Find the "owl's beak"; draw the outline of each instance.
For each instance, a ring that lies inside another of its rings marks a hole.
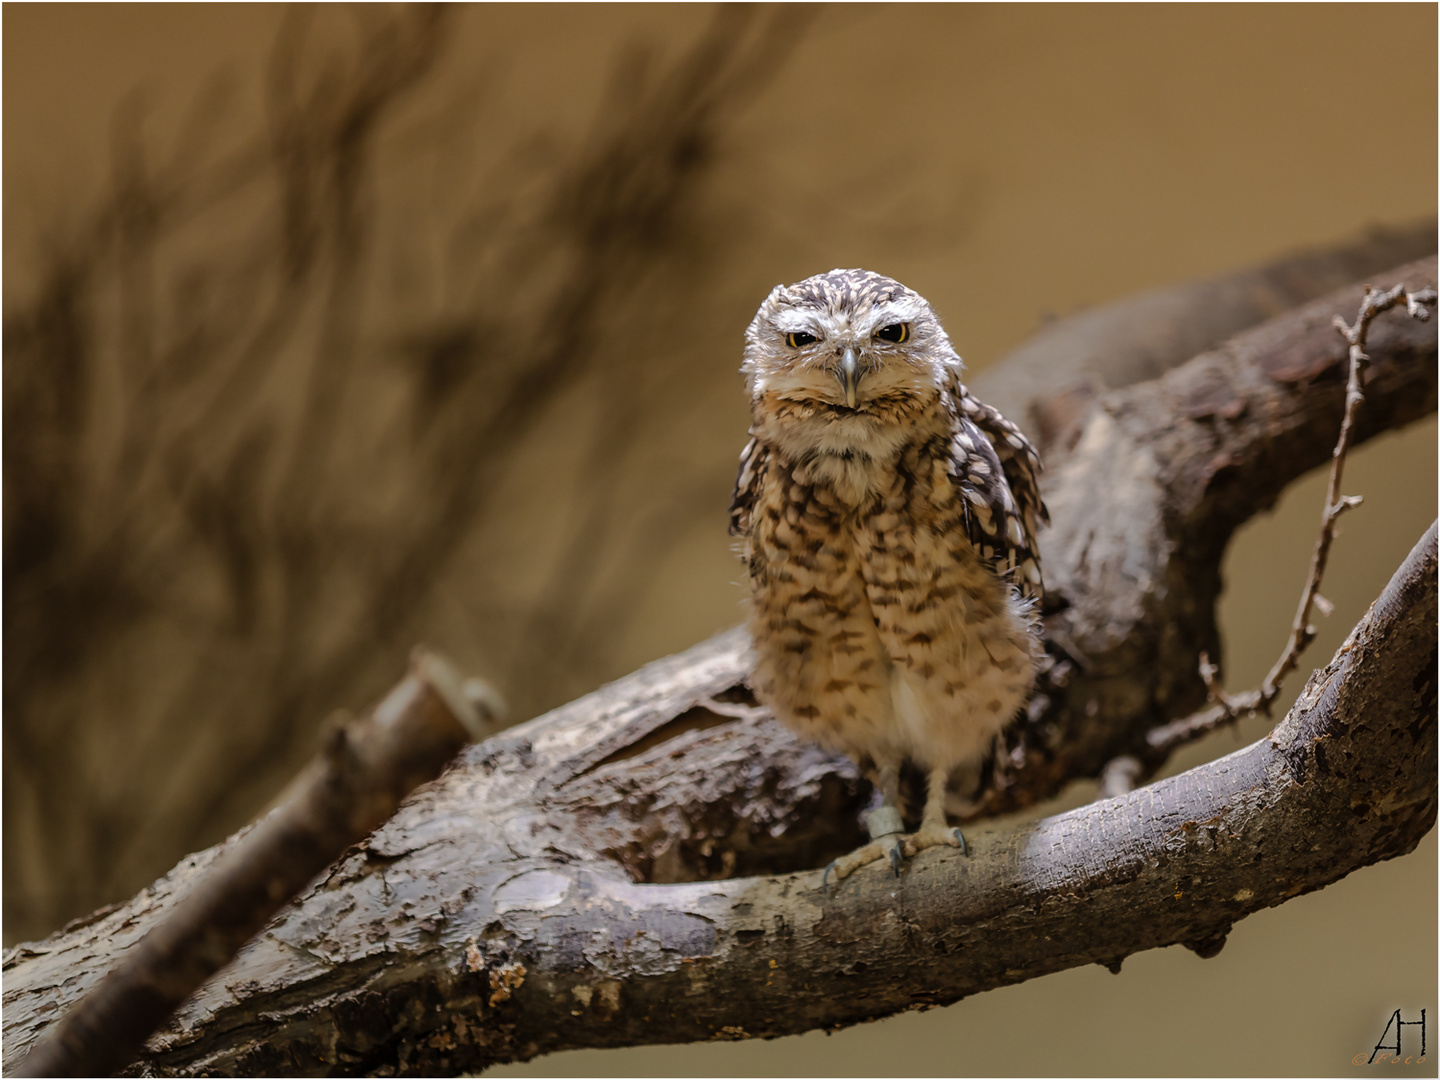
[[[859,374],[855,352],[853,348],[847,347],[842,355],[839,372],[839,377],[845,392],[846,406],[851,409],[855,409]]]

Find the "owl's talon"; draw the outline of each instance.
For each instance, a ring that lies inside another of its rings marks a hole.
[[[839,860],[835,859],[830,862],[826,867],[822,876],[822,890],[826,889],[828,885],[828,879],[832,871],[836,870]],[[837,884],[840,879],[837,875]]]
[[[903,854],[901,840],[899,836],[892,837],[888,846],[888,853],[893,872],[896,878],[900,877],[900,872],[903,861]]]
[[[969,857],[968,846],[961,828],[955,827],[952,831],[954,837],[958,842],[959,849],[964,856]]]

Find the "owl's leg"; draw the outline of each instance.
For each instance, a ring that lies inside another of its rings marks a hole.
[[[968,849],[962,831],[948,825],[945,809],[946,790],[949,777],[949,769],[931,770],[927,778],[927,797],[920,828],[914,833],[904,838],[904,855],[911,856],[928,847],[943,845],[958,848],[968,856]]]
[[[899,787],[900,759],[879,761],[877,771],[877,783],[882,795],[881,805],[871,812],[867,819],[867,827],[871,836],[871,842],[845,856],[831,862],[822,877],[822,889],[833,870],[838,880],[842,880],[859,867],[888,856],[893,872],[898,876],[903,857],[903,821],[899,809]]]

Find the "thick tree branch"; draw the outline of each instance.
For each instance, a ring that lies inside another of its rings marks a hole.
[[[866,872],[825,894],[816,868],[860,839],[857,816],[869,793],[850,767],[796,742],[748,698],[743,635],[733,631],[483,744],[332,870],[198,994],[151,1044],[142,1068],[152,1072],[455,1071],[569,1047],[782,1034],[946,1002],[990,987],[1179,940],[1209,956],[1236,918],[1412,848],[1435,819],[1435,536],[1433,528],[1341,651],[1267,740],[1194,771],[1015,831],[971,827],[974,858],[926,852],[899,879]],[[1329,452],[1342,415],[1342,352],[1329,318],[1358,306],[1358,286],[1260,326],[1156,379],[1099,395],[1047,490],[1056,526],[1041,542],[1060,606],[1046,618],[1057,662],[998,774],[990,809],[1027,804],[1127,753],[1153,768],[1146,732],[1204,699],[1195,658],[1213,644],[1219,558],[1231,530]],[[196,855],[129,904],[6,957],[7,1062],[62,1003],[91,983],[224,847]],[[1359,440],[1435,409],[1435,328],[1393,317],[1375,322]],[[1416,288],[1435,285],[1434,259],[1382,275]]]

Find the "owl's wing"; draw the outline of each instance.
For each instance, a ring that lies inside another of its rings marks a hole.
[[[970,540],[1000,575],[1009,577],[1028,598],[1043,599],[1044,589],[1036,537],[1038,526],[1049,522],[1048,512],[1039,493],[1038,476],[1041,466],[1037,452],[1019,428],[994,409],[975,398],[957,379],[950,387],[955,405],[954,433],[952,437],[950,476],[965,498],[966,526]]]
[[[741,452],[738,474],[730,508],[729,535],[737,537],[749,536],[752,512],[760,493],[760,487],[769,450],[752,437]]]

